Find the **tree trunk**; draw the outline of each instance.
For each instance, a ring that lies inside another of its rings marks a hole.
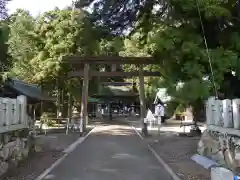
[[[203,105],[203,101],[201,100],[196,100],[192,105],[193,120],[195,124],[200,121],[201,121],[202,113],[204,111],[202,111],[204,107]]]
[[[203,101],[199,99],[200,100],[197,100],[193,103],[192,104],[193,119],[194,125],[191,129],[190,133],[195,136],[195,135],[200,136],[201,136],[201,131],[197,124],[197,121],[198,123],[201,119],[202,115],[203,110],[202,112],[204,106],[203,105]]]

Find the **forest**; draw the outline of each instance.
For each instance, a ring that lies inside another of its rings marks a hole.
[[[57,8],[33,18],[27,10],[19,9],[14,13],[8,16],[5,1],[1,1],[0,50],[1,73],[2,77],[12,77],[43,86],[44,90],[55,96],[59,88],[63,90],[65,94],[72,93],[74,100],[80,100],[81,80],[74,78],[64,80],[60,78],[70,70],[62,62],[64,56],[74,55],[89,56],[111,55],[144,57],[149,56],[154,57],[158,64],[145,67],[160,72],[164,76],[156,78],[146,78],[145,92],[148,101],[152,101],[158,88],[167,88],[167,92],[172,98],[168,105],[168,110],[173,112],[182,108],[189,106],[193,107],[194,117],[198,119],[200,110],[203,106],[205,100],[210,96],[216,96],[220,98],[231,98],[240,96],[240,89],[239,85],[240,71],[239,57],[240,49],[240,5],[238,0],[123,0],[100,0],[96,1],[90,0],[80,0],[75,4],[75,8],[70,5],[64,9]],[[91,79],[89,93],[93,93],[98,84],[96,79]],[[122,68],[126,71],[136,68],[125,64]],[[94,67],[99,69],[102,67]]]

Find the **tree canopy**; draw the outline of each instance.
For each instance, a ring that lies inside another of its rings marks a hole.
[[[238,0],[171,0],[167,1],[161,0],[148,1],[144,0],[126,0],[122,1],[112,0],[81,0],[76,3],[76,8],[55,9],[35,17],[31,16],[27,11],[19,9],[13,14],[1,21],[0,31],[1,61],[5,65],[4,71],[8,71],[8,75],[20,78],[26,81],[43,85],[54,94],[57,86],[78,96],[82,81],[75,79],[61,80],[71,67],[62,64],[62,57],[76,54],[84,56],[88,55],[153,56],[159,64],[150,65],[144,69],[160,71],[163,76],[159,78],[146,78],[146,93],[148,100],[152,101],[158,88],[166,88],[169,95],[173,97],[171,103],[175,105],[188,106],[198,109],[209,95],[215,95],[215,90],[220,98],[240,97],[240,87],[238,87],[240,74],[239,60],[240,40],[239,28],[240,24],[240,6]],[[98,78],[92,78],[90,82],[90,92],[94,93],[99,85]],[[138,68],[134,66],[125,65],[121,68],[127,71]],[[102,66],[94,66],[97,71],[106,68]],[[111,81],[124,81],[124,79],[112,78]],[[138,82],[135,78],[131,81]]]

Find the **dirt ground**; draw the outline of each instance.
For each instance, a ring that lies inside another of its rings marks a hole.
[[[199,165],[190,159],[192,155],[196,153],[198,141],[199,141],[200,137],[192,137],[178,136],[177,134],[169,133],[164,133],[159,136],[155,135],[146,139],[146,140],[155,150],[164,160],[173,170],[182,180],[209,180],[211,179],[210,174],[210,170],[208,170]]]
[[[51,166],[59,157],[63,155],[63,150],[64,150],[79,138],[79,133],[75,132],[70,132],[67,136],[63,130],[62,132],[54,133],[47,133],[47,135],[41,135],[37,136],[36,143],[37,144],[36,148],[37,152],[19,165],[19,167],[14,169],[7,173],[5,177],[2,178],[5,180],[33,180],[37,178],[43,171]]]

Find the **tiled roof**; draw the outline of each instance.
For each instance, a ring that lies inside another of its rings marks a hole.
[[[28,84],[23,81],[15,79],[10,79],[7,81],[7,85],[9,86],[20,93],[21,94],[33,99],[45,101],[52,101],[55,99],[51,97],[50,97],[44,93],[42,91],[40,87],[36,85],[32,84]]]
[[[100,89],[100,91],[95,95],[97,96],[114,97],[114,96],[129,97],[133,97],[138,95],[138,94],[133,92],[132,88],[127,86],[105,86]]]

